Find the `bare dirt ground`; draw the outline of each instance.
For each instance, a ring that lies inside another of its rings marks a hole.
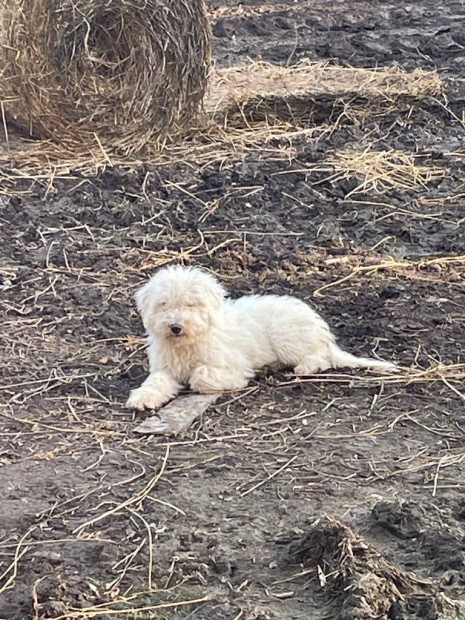
[[[247,0],[240,4],[211,2],[215,58],[226,67],[251,58],[290,64],[303,58],[336,60],[344,66],[372,67],[396,64],[406,68],[436,68],[445,81],[445,95],[343,123],[322,119],[328,130],[293,142],[293,160],[253,148],[235,160],[200,165],[143,166],[131,171],[110,170],[93,179],[77,174],[68,179],[11,181],[0,193],[2,276],[2,390],[0,448],[0,619],[5,620],[142,618],[336,620],[379,618],[427,620],[461,617],[451,601],[465,599],[465,447],[464,388],[465,252],[463,123],[465,44],[465,8],[461,2],[331,2]],[[263,373],[244,393],[226,396],[181,438],[139,437],[132,432],[140,418],[123,407],[129,391],[146,375],[141,326],[131,294],[159,264],[179,260],[213,269],[235,295],[253,292],[291,293],[309,301],[324,315],[349,351],[398,361],[405,370],[399,378],[381,378],[363,372],[326,374],[297,383],[284,373]],[[377,174],[334,166],[334,159],[353,151],[390,152]]]

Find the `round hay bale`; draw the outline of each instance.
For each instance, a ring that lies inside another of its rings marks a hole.
[[[210,61],[210,28],[204,0],[0,0],[0,84],[5,110],[19,126],[37,138],[50,138],[66,147],[97,145],[127,154],[140,150],[149,143],[174,137],[191,124],[202,103],[206,87]]]

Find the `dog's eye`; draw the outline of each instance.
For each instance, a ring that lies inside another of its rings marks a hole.
[[[187,307],[191,308],[195,306],[195,303],[193,302],[187,302],[186,305]]]
[[[166,307],[167,305],[167,303],[165,302],[160,302],[156,305],[159,307]]]

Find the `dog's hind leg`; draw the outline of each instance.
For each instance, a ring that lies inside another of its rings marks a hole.
[[[127,407],[140,410],[149,409],[157,409],[170,400],[178,393],[181,387],[175,379],[167,371],[159,371],[151,373],[139,388],[132,390],[126,404]]]
[[[325,356],[316,354],[306,355],[295,367],[294,370],[294,374],[297,376],[302,376],[316,374],[322,372],[331,368],[331,363]]]

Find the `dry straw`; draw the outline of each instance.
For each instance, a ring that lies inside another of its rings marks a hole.
[[[324,62],[314,63],[304,61],[294,66],[280,66],[259,62],[252,62],[233,68],[215,68],[211,72],[204,100],[205,113],[196,120],[184,118],[187,131],[177,140],[162,142],[148,124],[148,119],[135,119],[141,129],[140,149],[134,149],[130,158],[112,148],[112,135],[105,135],[105,127],[95,129],[100,143],[91,135],[87,142],[41,140],[26,142],[5,125],[7,139],[3,148],[0,143],[0,175],[7,179],[24,178],[51,179],[77,171],[93,175],[108,166],[136,166],[143,162],[170,164],[180,161],[203,165],[240,159],[248,152],[260,150],[262,157],[292,160],[294,152],[293,143],[303,139],[308,140],[337,129],[340,124],[357,122],[366,117],[379,116],[440,93],[443,85],[437,72],[418,69],[410,72],[394,67],[379,69],[346,68]],[[120,126],[116,144],[126,139],[124,128]]]
[[[126,154],[140,150],[149,142],[161,142],[173,136],[190,123],[201,106],[207,83],[210,55],[210,28],[203,0],[58,0],[0,0],[0,45],[2,110],[32,136],[51,139],[71,149],[97,144],[102,150],[108,149]]]
[[[332,166],[335,171],[331,178],[334,182],[343,179],[358,178],[360,182],[346,197],[360,191],[377,191],[382,192],[393,188],[414,189],[420,187],[427,187],[430,182],[440,180],[444,175],[444,168],[417,163],[419,158],[409,153],[392,149],[384,151],[376,151],[369,147],[362,151],[351,148],[342,150],[329,157],[325,162]]]
[[[336,116],[348,108],[366,109],[368,101],[384,107],[404,101],[412,101],[439,94],[443,88],[438,72],[419,69],[410,72],[397,67],[392,67],[377,69],[347,68],[324,62],[313,63],[308,61],[303,61],[293,66],[279,66],[262,62],[253,62],[240,66],[213,71],[210,81],[205,106],[210,117],[229,125],[243,124],[244,120],[255,122],[276,118],[301,122],[306,120],[313,123],[328,119],[331,115]]]

